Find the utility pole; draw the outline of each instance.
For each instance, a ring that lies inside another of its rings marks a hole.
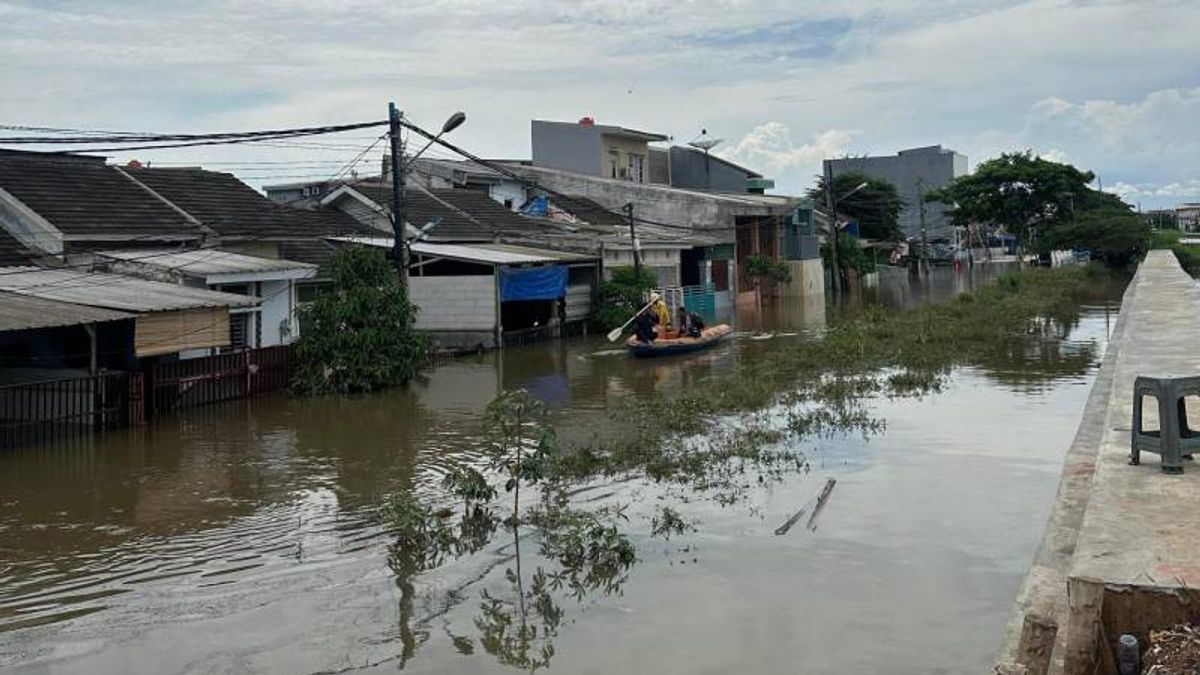
[[[408,284],[408,250],[405,231],[406,215],[406,179],[403,164],[403,148],[400,136],[400,113],[393,102],[389,102],[389,126],[392,184],[392,227],[394,236],[393,249],[393,258],[403,283]]]
[[[928,271],[928,263],[927,259],[928,251],[928,242],[926,220],[926,210],[923,189],[923,180],[918,177],[917,182],[918,193],[917,198],[919,209],[919,217],[921,233],[921,250],[918,259],[918,276],[924,276]]]
[[[838,258],[838,248],[839,234],[833,191],[833,181],[831,161],[827,159],[823,161],[826,204],[831,224],[829,241],[832,272],[832,285],[835,297],[839,296],[841,292],[841,279]]]
[[[641,268],[640,251],[635,229],[634,207],[632,202],[628,202],[623,208],[627,214],[631,240],[631,245],[635,271],[635,276],[640,279]]]

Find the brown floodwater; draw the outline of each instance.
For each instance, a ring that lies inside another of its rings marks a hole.
[[[281,397],[216,405],[72,446],[21,449],[0,454],[0,671],[19,673],[285,673],[350,672],[483,673],[512,671],[520,648],[494,638],[509,619],[485,598],[512,598],[515,546],[507,534],[482,549],[420,574],[398,574],[389,563],[390,536],[379,523],[378,503],[394,491],[412,491],[434,500],[447,467],[479,461],[481,409],[502,389],[526,388],[550,405],[555,426],[568,440],[603,429],[606,407],[731,371],[766,350],[797,349],[865,302],[858,296],[836,310],[796,303],[740,313],[734,339],[713,351],[671,360],[637,362],[594,336],[453,360],[427,371],[409,388],[358,398],[293,400]],[[699,529],[667,540],[649,537],[650,518],[669,495],[657,485],[637,480],[588,483],[573,495],[581,504],[626,504],[625,527],[639,555],[620,586],[573,595],[560,590],[528,620],[537,627],[535,662],[554,673],[724,673],[729,672],[948,673],[987,669],[1021,579],[1032,556],[1055,492],[1061,466],[1116,315],[1115,300],[1081,308],[1077,319],[992,361],[955,371],[946,390],[920,399],[875,400],[868,407],[888,425],[878,436],[838,435],[796,443],[812,469],[751,491],[742,502],[724,506],[706,498],[672,502]],[[889,276],[862,295],[899,307],[950,297],[987,277],[941,270],[924,282]],[[830,479],[838,483],[816,519],[777,537],[773,531]],[[524,580],[527,585],[540,560],[524,545]]]

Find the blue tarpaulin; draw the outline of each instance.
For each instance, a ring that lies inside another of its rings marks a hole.
[[[532,216],[546,217],[548,215],[549,205],[547,197],[543,195],[534,198],[525,205],[521,209],[524,214]]]
[[[565,266],[545,266],[530,268],[500,268],[500,295],[502,301],[523,300],[548,300],[564,297],[566,289],[568,272]]]

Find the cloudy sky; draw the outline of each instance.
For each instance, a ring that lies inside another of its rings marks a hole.
[[[725,140],[717,151],[776,178],[779,192],[797,192],[809,185],[822,157],[850,154],[889,154],[906,147],[939,143],[968,155],[972,164],[1005,150],[1027,149],[1095,171],[1109,188],[1147,209],[1200,198],[1200,2],[1193,0],[782,0],[778,1],[522,0],[307,0],[254,2],[95,2],[0,2],[0,124],[169,132],[228,131],[384,119],[387,100],[395,100],[415,122],[434,128],[454,109],[469,115],[452,140],[489,157],[529,157],[529,119],[575,120],[582,117],[669,134],[684,143],[704,129]],[[136,152],[141,160],[229,169],[255,185],[325,177],[372,143],[373,131],[358,131],[305,144]],[[378,166],[374,149],[364,170]]]

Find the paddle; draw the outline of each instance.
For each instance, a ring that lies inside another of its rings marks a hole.
[[[632,317],[619,327],[610,331],[607,335],[608,341],[615,342],[621,335],[626,327],[640,315],[645,310],[659,300],[659,295],[654,294],[649,302],[636,312]]]

